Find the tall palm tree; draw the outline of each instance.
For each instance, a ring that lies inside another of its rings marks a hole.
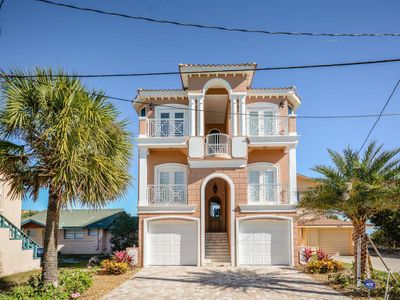
[[[65,76],[60,70],[57,75],[50,69],[37,69],[32,73],[16,70],[12,72],[13,77],[4,77],[0,84],[0,174],[12,185],[11,194],[23,194],[37,199],[39,190],[45,187],[48,191],[48,202],[42,265],[42,278],[44,282],[57,286],[57,236],[59,225],[60,210],[70,205],[79,204],[93,208],[99,208],[123,195],[126,191],[130,181],[129,164],[131,158],[132,146],[125,121],[117,121],[118,115],[113,105],[106,102],[106,97],[101,93],[88,92],[77,78]],[[29,79],[25,75],[34,76]]]
[[[299,207],[313,212],[327,214],[338,214],[350,219],[354,227],[353,239],[354,245],[354,261],[357,261],[357,241],[361,238],[361,273],[365,276],[367,259],[367,241],[365,237],[367,220],[373,215],[386,209],[396,209],[400,207],[400,161],[397,156],[400,151],[400,148],[386,151],[382,150],[383,145],[377,146],[376,142],[371,142],[363,154],[349,148],[345,149],[342,154],[328,149],[332,162],[332,166],[317,165],[312,169],[322,176],[314,179],[316,184],[305,192],[299,203]]]

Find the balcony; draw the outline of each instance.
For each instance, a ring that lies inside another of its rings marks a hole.
[[[230,155],[230,139],[228,135],[226,134],[219,133],[216,133],[212,134],[208,134],[206,137],[205,146],[205,150],[206,156],[210,156],[212,155],[219,156]]]
[[[147,196],[148,206],[174,206],[187,205],[187,185],[158,184],[160,185],[148,185],[147,190]]]
[[[251,115],[248,119],[248,128],[247,132],[249,137],[255,137],[276,136],[285,136],[289,134],[289,118],[285,117],[274,117],[252,118]]]
[[[184,119],[148,119],[147,133],[147,137],[183,137],[187,135],[187,124]]]
[[[285,205],[289,204],[289,192],[288,185],[282,184],[249,184],[248,189],[249,200],[249,204],[264,205]]]

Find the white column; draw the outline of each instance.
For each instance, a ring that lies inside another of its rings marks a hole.
[[[148,204],[147,197],[147,162],[148,150],[146,147],[143,147],[139,148],[139,183],[138,181],[139,189],[139,205],[146,205]]]
[[[230,114],[231,120],[231,132],[232,136],[237,136],[237,115],[237,96],[231,96],[230,102],[231,106],[231,112],[230,110],[231,116]]]
[[[196,134],[196,96],[189,96],[189,113],[190,117],[189,129],[189,135],[191,136],[195,136]]]
[[[240,134],[241,136],[245,136],[247,135],[246,130],[246,96],[240,96],[239,101],[239,109],[240,127]]]
[[[200,95],[202,96],[198,96],[197,104],[198,110],[197,126],[197,130],[198,136],[204,136],[204,96]]]
[[[290,195],[289,193],[290,198],[289,200],[291,205],[296,205],[298,201],[297,200],[297,176],[296,155],[296,146],[289,146],[288,152],[289,156],[289,187]]]

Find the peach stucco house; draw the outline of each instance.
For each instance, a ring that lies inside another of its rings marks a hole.
[[[296,128],[296,111],[301,102],[294,88],[253,88],[252,84],[256,63],[227,65],[193,65],[183,64],[179,66],[182,90],[151,90],[139,89],[133,105],[139,116],[140,133],[137,139],[139,151],[139,199],[138,204],[139,226],[139,262],[143,265],[293,265],[297,263],[299,246],[298,237],[296,151],[299,138]]]
[[[37,254],[38,244],[24,234],[20,227],[21,217],[21,197],[11,197],[9,193],[10,191],[10,187],[8,183],[0,180],[0,277],[5,275],[37,269],[40,267],[40,259]]]

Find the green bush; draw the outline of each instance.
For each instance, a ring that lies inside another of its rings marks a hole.
[[[306,271],[310,273],[316,273],[320,274],[332,272],[336,272],[341,270],[344,268],[343,264],[337,261],[331,259],[321,260],[317,260],[313,259],[308,262],[306,266]]]
[[[79,270],[75,270],[71,271],[61,271],[59,275],[59,286],[55,287],[51,285],[44,285],[41,280],[39,275],[33,276],[28,280],[27,284],[15,287],[0,300],[13,299],[23,300],[27,299],[32,300],[51,300],[55,299],[60,300],[66,300],[74,297],[78,297],[92,285],[92,277],[91,273]]]
[[[338,272],[340,273],[330,274],[328,275],[328,279],[333,283],[339,285],[343,288],[345,288],[349,286],[353,281],[353,279],[352,281],[353,276],[345,273],[342,273]]]
[[[110,259],[105,259],[107,260],[103,260],[100,265],[104,270],[106,273],[111,274],[122,274],[127,272],[129,268],[129,264],[126,262],[118,262],[114,260]]]

